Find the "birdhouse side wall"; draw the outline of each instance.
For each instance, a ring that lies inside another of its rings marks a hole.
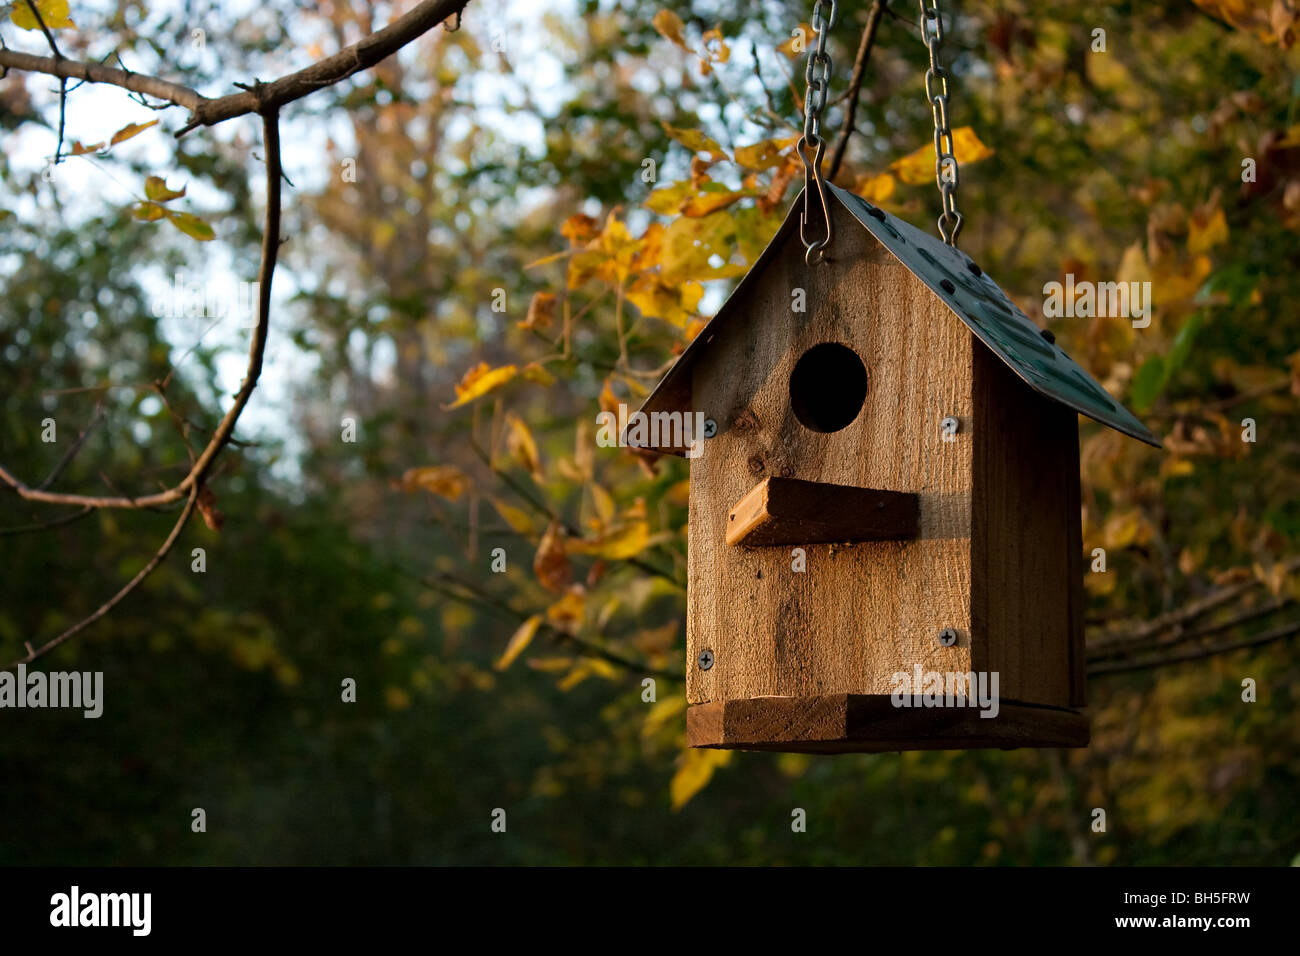
[[[964,673],[970,671],[970,560],[972,445],[968,440],[945,441],[941,421],[953,415],[968,429],[972,419],[972,336],[932,293],[835,203],[835,234],[827,263],[809,268],[796,233],[733,307],[693,371],[691,407],[719,424],[691,465],[687,693],[690,704],[776,695],[801,697],[846,693],[889,694],[899,686],[894,675],[921,670]],[[748,548],[725,543],[729,511],[750,489],[769,475],[919,494],[919,535],[913,540],[832,545],[778,546]],[[849,346],[865,364],[868,382],[865,404],[850,425],[824,434],[803,426],[791,408],[790,381],[794,364],[809,348],[829,341]],[[945,648],[937,640],[944,627],[958,630],[958,643]],[[707,670],[698,662],[705,649],[712,652]],[[797,312],[801,289],[806,311]]]
[[[974,339],[974,491],[972,515],[972,629],[975,669],[999,673],[1000,694],[1008,699],[1061,707],[1082,706],[1084,700],[1082,553],[1077,415],[1074,411],[1042,397],[1019,378],[983,344]]]

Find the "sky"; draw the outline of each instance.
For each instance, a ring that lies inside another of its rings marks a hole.
[[[108,154],[73,157],[58,165],[36,195],[0,196],[0,205],[29,221],[55,215],[52,191],[56,191],[62,215],[74,222],[103,212],[106,205],[129,205],[143,198],[141,177],[120,160],[140,161],[174,187],[187,186],[187,196],[177,205],[199,215],[224,208],[229,201],[200,181],[191,181],[174,171],[172,133],[186,121],[186,110],[150,111],[114,86],[84,84],[67,98],[66,141],[104,142],[125,125],[161,119],[160,124],[114,147]],[[575,14],[574,0],[477,0],[461,25],[486,47],[497,30],[507,43],[514,76],[481,71],[466,76],[461,93],[476,105],[477,118],[504,139],[541,153],[545,131],[540,121],[500,108],[518,97],[521,84],[544,109],[556,108],[565,96],[563,63],[546,45],[542,19],[547,13]],[[171,314],[188,301],[173,292],[201,286],[214,304],[250,301],[252,275],[240,275],[222,238],[220,217],[213,217],[218,239],[203,244],[175,236],[190,255],[185,273],[166,277],[157,269],[142,267],[141,282],[153,298],[176,362],[196,343],[223,348],[217,364],[223,413],[244,376],[252,316],[234,307],[216,318]],[[265,360],[268,369],[240,423],[239,435],[250,440],[264,433],[285,441],[288,458],[280,467],[281,478],[292,477],[294,453],[301,448],[288,424],[296,419],[291,406],[294,388],[310,378],[316,365],[315,357],[289,341],[284,303],[297,291],[291,274],[279,269],[273,287],[273,323]],[[319,190],[334,168],[319,161],[330,138],[345,156],[352,130],[343,115],[323,123],[317,117],[296,117],[291,105],[282,118],[282,158],[285,174],[296,187],[283,191],[286,209],[300,196]],[[4,137],[4,149],[15,169],[39,176],[56,150],[56,131],[29,123]],[[295,43],[270,55],[263,80],[291,72],[336,49],[305,20],[299,29],[289,26]],[[103,0],[72,0],[71,11],[79,32],[93,38],[88,55],[97,59],[113,50],[114,40],[100,25],[111,5]],[[234,31],[257,28],[259,18],[272,15],[263,5],[247,0],[232,0],[221,7],[230,22],[195,28]],[[188,135],[256,145],[261,134],[255,117],[246,117]],[[1,29],[9,47],[43,55],[49,52],[43,35],[6,23]],[[132,70],[168,77],[168,67],[144,47],[123,54]],[[37,80],[28,84],[36,104],[48,116],[57,115],[58,83]],[[205,58],[206,65],[220,70],[204,34],[193,33],[190,48],[176,51],[179,57]],[[178,0],[158,0],[148,5],[148,22],[184,8]],[[265,192],[259,164],[251,163],[253,196]],[[234,91],[228,87],[198,90],[209,97]],[[171,228],[164,222],[140,226],[161,231]],[[247,81],[249,77],[231,74],[228,82]]]

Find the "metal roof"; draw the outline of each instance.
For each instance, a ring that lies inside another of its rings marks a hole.
[[[925,284],[987,346],[1024,381],[1041,394],[1092,419],[1146,443],[1161,447],[1156,436],[1053,342],[1046,341],[1041,331],[967,255],[844,189],[828,184],[831,193],[898,261]],[[691,382],[686,372],[713,339],[719,323],[727,318],[730,308],[796,225],[803,200],[797,197],[780,229],[714,317],[698,335],[641,406],[644,411],[683,409],[690,401]]]

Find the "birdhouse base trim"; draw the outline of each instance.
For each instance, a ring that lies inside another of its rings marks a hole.
[[[910,539],[917,536],[919,521],[919,496],[914,493],[879,490],[770,475],[746,493],[729,512],[725,539],[729,545],[762,546]]]
[[[995,717],[983,717],[977,707],[898,707],[890,694],[839,694],[813,697],[765,697],[707,702],[687,707],[688,741],[691,747],[813,753],[884,752],[924,749],[957,749],[1043,747],[1086,747],[1089,741],[1089,718],[1074,710],[1001,700]]]

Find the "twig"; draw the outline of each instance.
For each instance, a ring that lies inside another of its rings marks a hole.
[[[14,536],[22,534],[43,531],[71,523],[92,513],[97,509],[87,507],[76,512],[53,519],[23,526],[0,529],[0,536]]]
[[[827,179],[833,181],[839,170],[848,146],[849,140],[854,130],[855,116],[866,67],[875,39],[879,23],[887,6],[887,0],[873,0],[861,38],[850,81],[848,101],[840,134],[834,149],[828,173]]]
[[[38,490],[44,490],[50,487],[60,474],[70,463],[83,446],[89,434],[104,417],[104,409],[102,399],[97,405],[91,421],[78,436],[64,455],[41,484],[37,486]]]
[[[1228,643],[1188,649],[1181,652],[1142,660],[1107,663],[1090,666],[1087,671],[1089,676],[1097,676],[1155,668],[1230,652],[1235,650],[1267,644],[1300,633],[1300,621],[1295,621],[1251,637]]]
[[[29,663],[63,643],[106,615],[142,583],[161,563],[170,551],[193,512],[198,496],[198,486],[196,485],[171,532],[149,562],[121,589],[112,597],[89,615],[39,647],[34,648],[30,642],[26,642],[27,655],[10,663],[6,669],[14,668],[21,664]]]

